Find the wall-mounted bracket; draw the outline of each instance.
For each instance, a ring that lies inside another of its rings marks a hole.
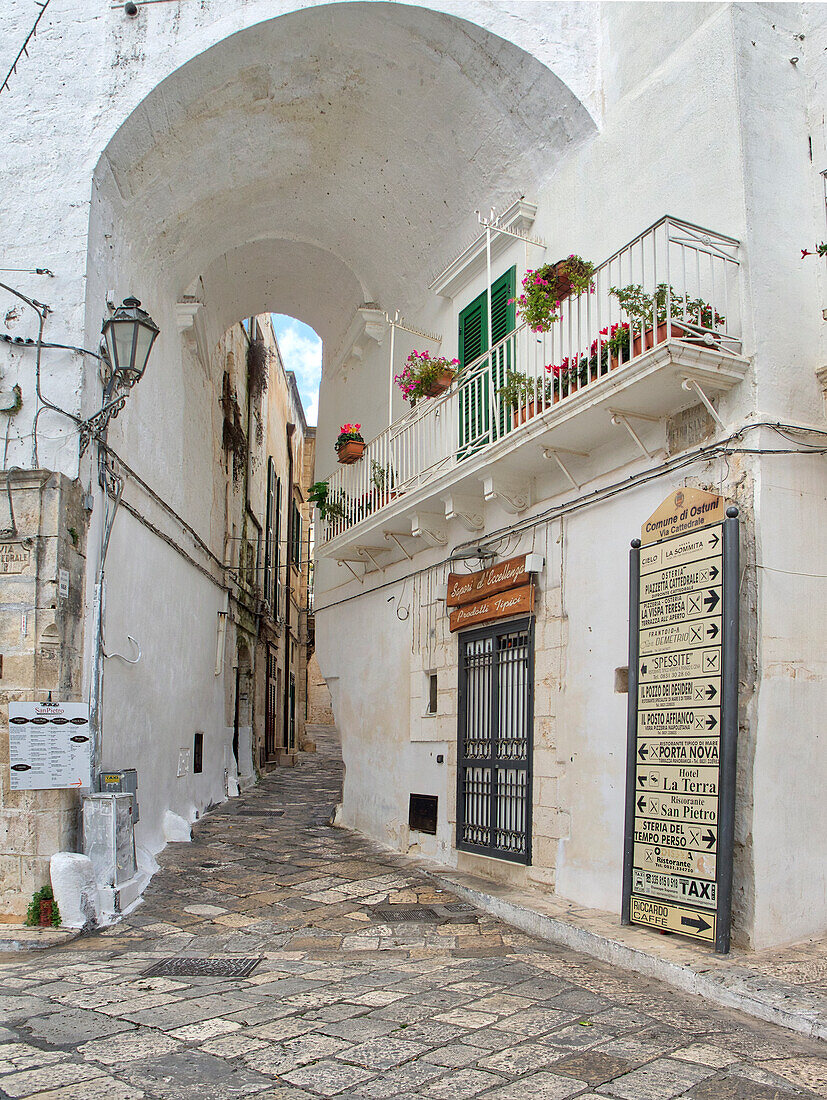
[[[352,575],[359,583],[361,586],[363,583],[363,579],[353,568],[347,560],[343,559],[337,559],[337,565],[340,567],[345,566]]]
[[[444,526],[440,517],[424,513],[415,513],[411,519],[411,536],[421,538],[430,547],[447,546],[447,538]]]
[[[581,486],[574,478],[560,456],[560,455],[588,457],[589,452],[584,452],[553,447],[543,448],[543,456],[548,459],[555,461],[562,472],[575,490],[579,490]]]
[[[528,508],[531,502],[531,496],[530,487],[525,483],[519,484],[501,479],[496,476],[492,475],[483,478],[483,495],[486,502],[498,502],[504,510],[512,514],[518,514]]]
[[[660,421],[660,417],[642,413],[617,410],[609,410],[611,415],[611,422],[615,425],[620,426],[624,426],[635,443],[645,458],[650,459],[654,458],[656,452],[650,452],[629,422],[629,418],[637,419],[657,423]]]
[[[451,494],[444,498],[446,520],[456,520],[471,533],[478,532],[484,529],[484,517],[480,509],[474,502],[467,498]]]
[[[390,531],[384,531],[383,533],[386,541],[392,541],[408,560],[413,560],[412,556],[401,541],[399,536],[395,533]]]
[[[689,392],[694,391],[700,399],[713,419],[722,431],[726,431],[726,426],[699,383],[696,379],[690,376],[685,378],[682,383],[682,388]]]

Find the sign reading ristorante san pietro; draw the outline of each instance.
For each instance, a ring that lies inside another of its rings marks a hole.
[[[633,543],[631,567],[629,699],[626,824],[622,920],[696,938],[714,945],[719,953],[729,950],[737,713],[737,634],[738,512],[717,495],[686,487],[671,494],[641,528],[642,539]]]

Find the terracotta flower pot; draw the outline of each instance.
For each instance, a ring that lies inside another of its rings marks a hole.
[[[649,350],[657,344],[664,342],[669,336],[676,338],[683,338],[686,334],[686,330],[673,321],[671,324],[671,332],[667,335],[667,322],[665,321],[658,324],[657,329],[657,339],[653,341],[653,328],[647,328],[643,334],[643,346],[644,350]],[[641,336],[636,336],[633,340],[632,358],[636,357],[641,354]]]
[[[52,923],[53,907],[53,899],[41,899],[39,903],[39,924],[43,927],[51,927]]]
[[[555,390],[551,398],[541,407],[538,401],[530,401],[521,407],[513,409],[513,427],[515,428],[538,415],[544,411],[553,403],[557,403],[560,399],[559,393]]]
[[[556,281],[557,295],[558,300],[562,301],[568,298],[571,294],[572,290],[572,286],[570,278],[567,272],[567,261],[559,261],[555,266],[553,270],[553,276]]]
[[[353,440],[350,440],[342,445],[338,451],[337,456],[339,464],[352,464],[361,459],[366,446],[365,442]]]
[[[456,374],[453,370],[447,369],[442,371],[425,391],[425,396],[430,398],[438,396],[447,390],[450,386]]]

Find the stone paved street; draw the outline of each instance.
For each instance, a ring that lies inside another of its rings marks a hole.
[[[419,1100],[557,1100],[583,1096],[638,1100],[784,1100],[827,1095],[827,1053],[822,1044],[703,1002],[559,947],[534,940],[459,902],[403,858],[389,855],[365,839],[327,824],[342,780],[335,747],[319,741],[320,753],[267,777],[259,787],[196,823],[193,844],[169,846],[142,905],[118,926],[55,951],[3,956],[0,965],[0,1097],[73,1100],[101,1096],[108,1100],[248,1097],[285,1100],[319,1097]],[[143,976],[154,963],[171,956],[263,957],[248,978]],[[407,905],[424,910],[398,922]]]

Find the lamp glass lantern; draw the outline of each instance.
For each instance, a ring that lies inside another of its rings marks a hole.
[[[129,296],[103,324],[102,331],[113,372],[113,378],[130,388],[138,382],[144,373],[150,352],[160,330],[147,312],[141,308],[140,300]]]

